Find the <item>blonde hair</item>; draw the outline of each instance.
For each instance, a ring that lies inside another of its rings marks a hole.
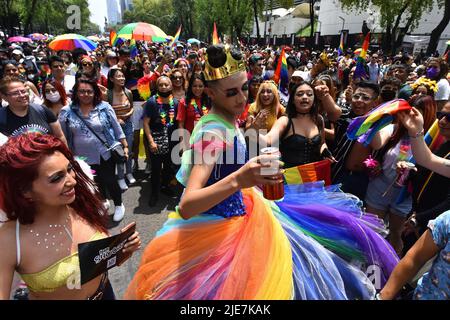
[[[257,114],[263,109],[270,109],[271,114],[277,116],[278,110],[279,104],[280,106],[280,101],[277,87],[273,81],[266,81],[262,82],[257,93],[255,101],[255,113]],[[263,106],[260,100],[260,96],[263,89],[266,89],[269,88],[274,96],[274,98],[270,106]]]

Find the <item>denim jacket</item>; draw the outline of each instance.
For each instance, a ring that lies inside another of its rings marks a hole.
[[[111,147],[119,143],[119,140],[125,138],[122,128],[118,122],[113,108],[106,102],[102,102],[94,107],[87,118],[83,118],[78,105],[72,104],[62,109],[59,118],[60,123],[69,145],[74,154],[78,156],[86,157],[89,164],[100,164],[100,157],[107,161],[110,157],[110,151],[87,127],[80,119],[81,116],[96,133],[99,136]]]

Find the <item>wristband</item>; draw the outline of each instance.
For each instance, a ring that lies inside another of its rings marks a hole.
[[[375,299],[378,300],[384,300],[381,298],[381,294],[379,293],[377,294],[376,295]]]
[[[418,138],[422,136],[424,136],[424,130],[423,128],[413,136],[408,136],[413,139],[414,139]]]

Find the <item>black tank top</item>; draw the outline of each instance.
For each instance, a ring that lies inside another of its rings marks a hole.
[[[320,153],[320,149],[322,142],[322,138],[321,133],[323,129],[321,125],[319,125],[319,134],[311,138],[307,138],[301,135],[295,133],[295,129],[291,119],[289,118],[288,126],[285,132],[283,133],[280,144],[280,149],[282,160],[285,164],[285,168],[289,168],[322,160]],[[292,126],[293,134],[286,138],[284,138]]]

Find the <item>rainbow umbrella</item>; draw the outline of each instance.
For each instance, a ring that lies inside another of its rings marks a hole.
[[[92,35],[93,36],[88,36],[87,38],[92,41],[97,42],[99,42],[101,40],[98,36]]]
[[[33,41],[29,38],[24,37],[20,36],[15,36],[17,37],[12,37],[8,38],[7,42],[11,43],[18,42],[22,43],[23,42],[31,42]]]
[[[42,34],[38,33],[34,33],[27,36],[27,37],[34,41],[36,41],[47,40],[48,38],[48,37]]]
[[[58,51],[62,50],[71,51],[77,48],[81,48],[87,51],[92,51],[97,48],[97,44],[85,37],[77,34],[65,34],[56,37],[49,45],[49,48],[53,50]]]
[[[117,33],[117,37],[129,40],[134,39],[134,40],[149,41],[153,41],[153,37],[162,38],[168,38],[167,34],[158,27],[154,25],[142,22],[138,22],[136,23],[130,23],[125,26]]]

